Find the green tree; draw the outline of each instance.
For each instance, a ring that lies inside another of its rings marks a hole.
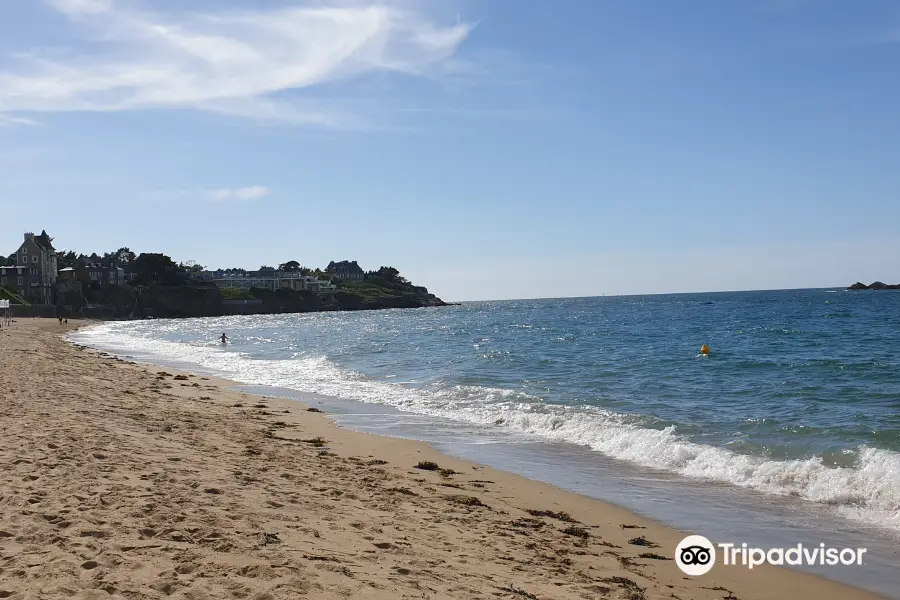
[[[204,271],[205,269],[204,265],[194,264],[189,264],[182,262],[177,266],[181,269],[189,273],[198,273]]]
[[[107,267],[114,267],[127,268],[136,259],[136,255],[127,247],[122,247],[115,251],[104,253],[101,260],[102,264]]]
[[[375,274],[375,276],[390,282],[404,284],[409,283],[406,279],[400,275],[399,271],[396,268],[388,266],[381,266]]]
[[[297,261],[288,261],[279,265],[278,268],[279,271],[288,272],[300,272],[301,266]]]
[[[169,256],[159,253],[140,253],[133,262],[130,269],[135,275],[135,283],[142,285],[147,285],[155,283],[167,285],[179,285],[185,282],[186,278],[185,270],[173,261]]]
[[[114,254],[114,265],[118,267],[126,268],[135,261],[136,257],[135,253],[131,251],[128,247],[121,247]]]
[[[73,251],[59,251],[56,253],[57,261],[57,269],[70,268],[75,268],[77,265],[77,261],[78,255]]]

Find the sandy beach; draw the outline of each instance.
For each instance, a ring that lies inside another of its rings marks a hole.
[[[810,575],[776,567],[718,567],[705,577],[687,578],[670,558],[684,534],[616,507],[540,483],[442,455],[424,444],[346,431],[302,404],[233,391],[229,381],[137,365],[70,345],[61,335],[68,329],[53,320],[22,319],[0,332],[0,598],[27,599],[185,598],[190,600],[321,598],[593,599],[778,600],[787,598],[870,599],[878,596]]]

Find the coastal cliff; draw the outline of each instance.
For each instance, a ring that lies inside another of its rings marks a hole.
[[[252,288],[248,290],[220,289],[213,284],[190,282],[180,285],[151,284],[144,286],[121,285],[79,289],[80,282],[68,282],[64,290],[60,289],[58,303],[60,307],[67,306],[76,314],[81,307],[87,305],[103,306],[112,318],[164,318],[205,317],[235,314],[268,314],[434,307],[447,306],[444,302],[425,288],[404,282],[391,282],[373,278],[362,282],[339,285],[334,293],[322,295],[306,290]]]
[[[133,312],[136,317],[154,316],[159,317],[191,317],[218,316],[223,314],[223,298],[221,292],[214,286],[176,286],[152,285],[145,288],[140,288],[136,290]]]
[[[325,270],[308,268],[293,260],[279,264],[277,268],[263,265],[256,271],[234,268],[210,271],[192,261],[178,263],[164,253],[135,253],[125,246],[111,253],[84,255],[69,251],[57,251],[58,277],[49,303],[27,308],[29,301],[0,288],[0,299],[5,294],[17,305],[20,314],[43,314],[51,311],[53,316],[73,314],[90,315],[97,318],[200,317],[242,314],[267,314],[402,308],[442,307],[448,305],[424,287],[414,285],[392,266],[381,266],[378,270],[364,271],[356,261],[331,261]]]

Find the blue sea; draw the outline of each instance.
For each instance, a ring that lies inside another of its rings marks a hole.
[[[798,290],[728,293],[478,302],[445,308],[255,316],[107,323],[74,335],[76,341],[119,354],[202,369],[250,385],[339,399],[350,423],[364,430],[368,421],[397,426],[402,435],[466,447],[457,453],[476,460],[490,454],[509,457],[506,467],[616,502],[682,526],[698,525],[676,510],[660,516],[652,503],[639,504],[641,481],[660,489],[752,500],[759,509],[823,529],[900,534],[900,293]],[[232,342],[224,347],[216,339],[225,331]],[[592,465],[605,469],[605,475],[589,475]],[[701,343],[712,348],[708,357],[699,354]],[[602,479],[627,483],[603,486]],[[588,479],[599,492],[584,488]]]

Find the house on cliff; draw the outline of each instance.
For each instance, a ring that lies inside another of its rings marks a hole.
[[[365,273],[355,260],[351,261],[344,260],[339,262],[331,261],[324,271],[332,276],[332,280],[355,282],[363,281],[365,278]]]
[[[21,297],[26,298],[26,292],[32,289],[32,282],[38,282],[37,278],[31,275],[31,268],[17,265],[0,266],[0,286],[4,287],[12,291]]]
[[[102,283],[103,279],[103,267],[101,263],[85,260],[79,262],[75,270],[75,277],[84,284],[88,285],[94,282]]]
[[[85,285],[89,285],[95,283],[102,286],[111,285],[124,285],[126,282],[126,273],[122,267],[110,266],[105,265],[100,257],[94,254],[88,257],[79,257],[74,270],[74,278],[80,281]]]

